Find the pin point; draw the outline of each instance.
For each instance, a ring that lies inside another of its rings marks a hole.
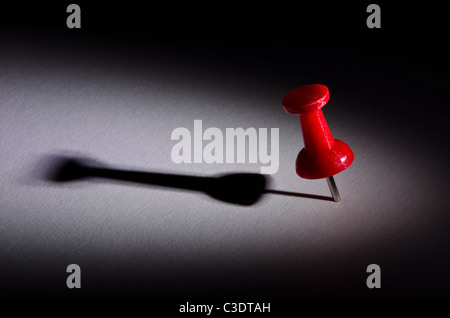
[[[347,144],[340,140],[336,139],[332,136],[321,109],[330,100],[330,95],[327,87],[319,84],[312,84],[299,87],[287,93],[282,100],[282,104],[286,112],[299,115],[304,142],[304,147],[299,153],[296,160],[296,173],[301,177],[307,179],[314,179],[327,178],[327,182],[334,201],[339,202],[340,196],[335,182],[333,176],[338,173],[348,168],[354,160],[354,155],[351,149]]]

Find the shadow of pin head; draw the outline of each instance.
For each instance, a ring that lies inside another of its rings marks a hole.
[[[86,164],[84,159],[68,158],[61,157],[53,159],[53,169],[48,171],[46,178],[48,181],[55,182],[67,182],[80,180],[87,177],[87,169]]]

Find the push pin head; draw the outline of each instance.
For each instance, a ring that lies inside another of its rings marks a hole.
[[[300,119],[305,147],[299,152],[296,162],[296,172],[300,177],[308,179],[317,179],[330,177],[344,170],[350,166],[354,159],[354,154],[348,145],[342,141],[333,138],[322,112],[321,108],[329,101],[330,95],[327,87],[319,84],[311,84],[302,86],[287,93],[282,100],[282,104],[287,113],[300,114]]]
[[[287,113],[294,114],[304,114],[316,111],[320,109],[329,101],[330,97],[329,91],[327,87],[323,85],[316,84],[307,85],[301,86],[287,93],[282,100],[282,104]]]

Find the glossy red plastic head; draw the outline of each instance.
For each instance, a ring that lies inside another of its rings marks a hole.
[[[344,170],[350,166],[354,159],[354,155],[350,147],[342,141],[334,139],[330,131],[322,112],[321,108],[329,101],[330,95],[327,87],[319,84],[312,84],[299,87],[291,91],[285,95],[282,101],[282,105],[287,112],[293,114],[299,114],[305,147],[299,152],[296,162],[296,172],[300,177],[308,179],[317,179],[329,177],[338,173]]]
[[[312,84],[299,87],[287,93],[282,100],[282,104],[286,112],[293,114],[305,114],[310,112],[314,112],[320,109],[329,101],[330,97],[329,91],[327,87],[323,85],[319,84]]]

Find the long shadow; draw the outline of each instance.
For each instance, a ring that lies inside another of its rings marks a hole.
[[[114,169],[103,166],[98,163],[92,164],[87,160],[78,158],[62,157],[58,157],[53,166],[51,171],[46,175],[46,179],[53,182],[68,182],[90,178],[98,178],[131,182],[135,183],[198,191],[203,192],[220,201],[240,205],[249,206],[258,202],[261,198],[263,194],[268,193],[329,201],[333,201],[332,197],[300,193],[281,191],[266,189],[269,179],[267,176],[261,174],[243,173],[228,174],[216,177],[205,177],[160,173]]]

